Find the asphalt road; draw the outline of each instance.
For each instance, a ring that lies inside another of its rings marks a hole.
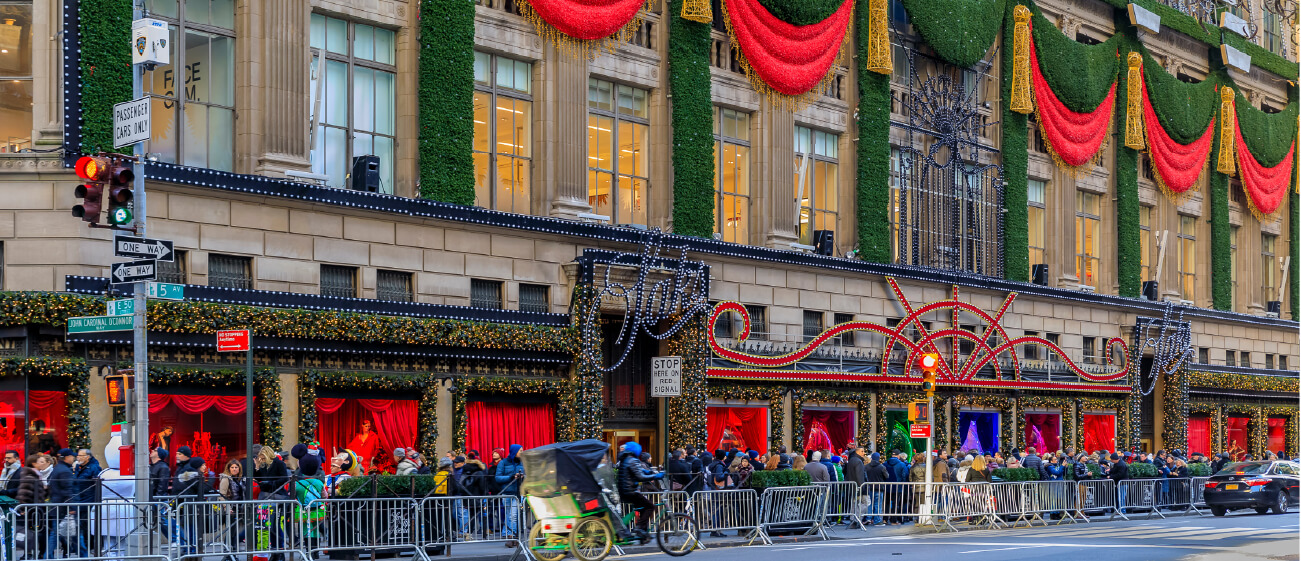
[[[799,560],[804,561],[848,557],[899,560],[915,559],[928,561],[958,555],[978,555],[985,559],[1053,559],[1122,561],[1187,560],[1297,560],[1301,542],[1301,518],[1295,512],[1283,515],[1257,515],[1246,511],[1219,518],[1208,516],[1173,517],[1166,519],[1119,521],[1055,526],[937,533],[916,529],[903,534],[875,535],[871,532],[839,530],[833,534],[839,539],[741,547],[715,547],[685,556],[691,561],[752,561],[756,559]],[[610,558],[654,557],[669,558],[658,552],[645,552]]]

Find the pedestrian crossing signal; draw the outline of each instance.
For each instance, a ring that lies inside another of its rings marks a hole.
[[[106,390],[107,400],[110,406],[119,407],[124,407],[127,403],[129,391],[132,385],[132,381],[130,377],[125,375],[114,375],[106,377]]]

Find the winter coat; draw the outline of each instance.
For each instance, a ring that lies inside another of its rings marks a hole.
[[[92,503],[99,502],[101,498],[99,493],[98,476],[103,471],[97,459],[91,456],[85,464],[75,464],[72,469],[76,480],[74,502],[85,503]]]
[[[173,488],[179,501],[188,498],[192,498],[196,499],[204,497],[207,493],[209,489],[205,477],[197,471],[187,467],[176,475],[176,478],[179,483],[179,488]]]
[[[1117,482],[1129,479],[1129,465],[1122,459],[1111,466],[1109,474],[1109,478]]]
[[[837,475],[836,465],[832,461],[830,458],[823,458],[819,462],[825,466],[828,472],[828,480],[832,482],[840,481],[841,479]]]
[[[888,471],[885,465],[878,461],[872,461],[865,466],[863,473],[864,480],[858,482],[863,482],[876,483],[888,481],[890,476]]]
[[[1063,479],[1065,472],[1065,468],[1058,464],[1044,464],[1043,470],[1046,474],[1046,480],[1051,481],[1059,481]]]
[[[866,481],[865,469],[866,467],[862,457],[856,453],[850,453],[849,458],[845,464],[844,469],[844,477],[845,481],[853,482],[860,485]],[[880,467],[879,461],[876,466]]]
[[[509,456],[498,463],[494,480],[501,489],[500,494],[519,496],[520,479],[516,475],[523,475],[522,461],[516,456],[523,446],[516,444],[511,444]]]
[[[885,466],[888,477],[887,481],[896,482],[903,482],[907,481],[908,471],[908,465],[897,457],[893,456],[886,461]]]
[[[987,474],[983,471],[972,468],[969,468],[966,473],[964,481],[967,483],[973,483],[988,482],[989,479]]]
[[[290,478],[287,466],[282,460],[275,458],[268,465],[254,469],[254,478],[258,485],[260,493],[274,493],[287,494],[285,487],[289,482]],[[181,476],[178,471],[177,480]],[[181,494],[174,489],[177,495]]]
[[[692,477],[690,473],[690,462],[684,459],[670,459],[666,467],[670,481],[678,486],[676,490],[682,490],[686,488],[691,481]]]
[[[686,489],[690,493],[694,493],[703,490],[705,485],[705,477],[703,473],[705,465],[698,456],[688,456],[684,461],[688,466],[688,478],[689,484]]]
[[[218,487],[218,493],[227,500],[232,501],[240,501],[246,499],[245,481],[243,477],[233,477],[228,474],[224,473],[220,475]]]
[[[402,476],[409,475],[413,475],[417,470],[416,464],[409,459],[405,458],[397,464],[396,471],[396,475]]]
[[[37,504],[45,501],[47,493],[45,486],[41,482],[39,474],[35,469],[28,467],[23,467],[11,478],[11,482],[16,481],[17,485],[14,497],[20,504]]]
[[[471,495],[482,495],[487,494],[485,480],[485,476],[486,466],[480,461],[476,459],[467,461],[463,467],[460,478],[460,482],[463,488]]]
[[[638,483],[661,479],[666,475],[662,473],[655,473],[646,469],[634,453],[624,452],[619,455],[617,474],[617,488],[620,495],[638,494]]]
[[[1029,469],[1034,469],[1039,475],[1039,479],[1044,479],[1043,462],[1039,456],[1035,455],[1027,455],[1021,462],[1021,467]]]
[[[67,503],[76,502],[75,495],[78,487],[73,469],[62,461],[57,461],[53,466],[52,471],[47,480],[49,495],[49,503]]]
[[[917,462],[912,465],[908,472],[907,480],[913,482],[924,482],[926,479],[926,466],[924,462]]]
[[[828,482],[830,477],[826,466],[820,462],[809,462],[803,469],[809,474],[811,482]]]
[[[1186,466],[1182,467],[1178,467],[1172,472],[1171,477],[1186,478],[1191,476],[1190,469]]]
[[[1088,469],[1088,464],[1084,462],[1076,462],[1074,465],[1074,473],[1075,479],[1081,481],[1089,479],[1092,476]]]
[[[151,500],[154,497],[161,497],[170,495],[170,487],[172,476],[170,468],[166,461],[159,461],[150,465],[149,471]]]

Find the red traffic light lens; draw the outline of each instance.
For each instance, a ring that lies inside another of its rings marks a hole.
[[[937,368],[939,363],[939,356],[934,353],[927,353],[919,357],[918,364],[920,368],[927,371],[931,371]]]
[[[78,159],[74,167],[76,174],[83,179],[92,180],[102,180],[104,175],[108,168],[108,161],[104,158],[89,156],[84,156]]]

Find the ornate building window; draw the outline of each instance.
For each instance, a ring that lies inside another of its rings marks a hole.
[[[152,133],[150,149],[160,161],[232,172],[234,156],[235,64],[234,0],[149,0],[150,16],[168,22],[171,64],[158,66],[145,73],[144,90],[151,99]]]
[[[1033,278],[1033,268],[1035,264],[1046,264],[1046,182],[1037,180],[1027,180],[1027,193],[1028,207],[1027,211],[1028,225],[1029,264],[1031,268],[1030,275]]]
[[[413,301],[413,281],[411,273],[402,271],[378,270],[376,284],[376,297],[380,300],[408,302]]]
[[[328,265],[322,264],[320,272],[320,295],[325,296],[352,298],[357,297],[357,275],[358,271],[356,267]]]
[[[649,132],[648,91],[589,77],[588,100],[588,183],[589,203],[595,213],[611,217],[613,224],[648,224],[647,214],[649,182],[648,162]]]
[[[532,77],[532,64],[476,51],[475,56],[474,131],[473,156],[475,164],[476,190],[476,206],[523,214],[531,213]]]
[[[1100,262],[1100,195],[1077,190],[1076,213],[1076,275],[1082,285],[1098,287],[1098,270]]]
[[[251,272],[252,266],[252,259],[248,257],[233,256],[217,254],[208,254],[208,285],[215,287],[235,288],[249,290],[253,289]]]
[[[5,117],[0,123],[0,153],[12,153],[32,147],[33,120],[32,115],[33,97],[32,56],[33,52],[32,15],[33,8],[31,0],[15,2],[5,2],[0,7],[0,109]]]
[[[794,130],[795,164],[794,183],[794,196],[800,200],[799,233],[800,244],[813,244],[813,230],[830,230],[834,232],[836,228],[838,207],[838,135],[795,125]],[[804,184],[800,185],[800,170],[804,163],[805,154],[808,160],[804,175]]]
[[[1276,289],[1278,273],[1280,268],[1275,255],[1275,251],[1277,236],[1269,234],[1261,234],[1261,258],[1262,302],[1281,300],[1278,296]]]
[[[1179,219],[1180,223],[1178,233],[1178,275],[1180,291],[1182,299],[1193,301],[1195,296],[1196,267],[1197,259],[1196,232],[1196,217],[1180,214]]]
[[[1229,253],[1230,271],[1231,297],[1231,305],[1230,310],[1236,311],[1238,299],[1237,295],[1238,285],[1238,244],[1239,226],[1230,225],[1230,249]]]
[[[1140,206],[1139,224],[1140,232],[1140,251],[1141,281],[1145,281],[1154,280],[1152,276],[1154,237],[1152,229],[1152,222],[1154,207],[1150,206]]]
[[[717,163],[716,182],[716,231],[722,234],[723,241],[745,244],[749,243],[750,211],[751,196],[750,189],[750,157],[749,114],[730,109],[714,107],[715,154]]]
[[[316,98],[313,105],[314,123],[312,157],[313,171],[328,176],[327,185],[338,188],[347,187],[346,181],[355,157],[373,155],[380,159],[380,192],[392,194],[394,181],[395,137],[396,74],[395,33],[391,30],[316,14],[311,15],[311,45],[313,52],[312,92]],[[321,68],[322,56],[326,61]]]

